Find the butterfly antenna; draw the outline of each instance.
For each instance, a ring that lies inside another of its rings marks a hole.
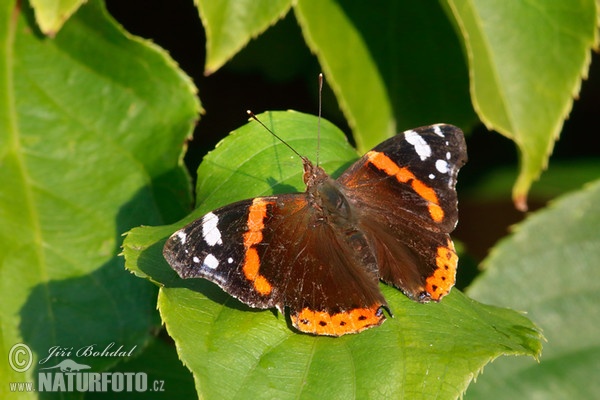
[[[323,76],[321,72],[318,77],[318,86],[319,84],[318,93],[318,132],[317,145],[316,164],[318,167],[319,163],[320,144],[321,128],[322,103]]]
[[[291,146],[284,140],[276,134],[261,121],[257,118],[255,114],[250,110],[247,110],[247,114],[250,115],[248,116],[258,122],[261,125],[270,133],[277,139],[286,146],[294,153],[303,160],[306,158],[299,153]]]

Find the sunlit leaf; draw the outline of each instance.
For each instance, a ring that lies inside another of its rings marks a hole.
[[[495,1],[481,1],[447,0],[460,28],[468,52],[471,81],[471,94],[474,106],[480,118],[490,130],[495,130],[514,140],[520,150],[520,172],[513,189],[513,198],[517,207],[523,210],[527,208],[526,197],[531,184],[547,166],[547,161],[573,103],[573,98],[578,95],[582,79],[586,77],[591,57],[591,50],[598,40],[597,29],[597,1],[585,0],[571,2]]]

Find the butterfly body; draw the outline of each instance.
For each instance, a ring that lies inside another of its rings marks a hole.
[[[206,278],[244,303],[256,308],[276,308],[283,313],[288,308],[292,325],[302,332],[334,336],[358,332],[381,323],[386,319],[382,309],[389,308],[379,288],[380,280],[399,289],[410,298],[418,302],[438,301],[449,292],[455,281],[457,258],[449,233],[454,229],[458,219],[455,186],[458,170],[466,161],[466,148],[462,131],[450,125],[433,125],[404,132],[381,143],[348,168],[339,178],[333,179],[320,167],[303,158],[305,192],[254,198],[227,205],[209,213],[173,234],[166,242],[163,253],[172,268],[183,278]]]

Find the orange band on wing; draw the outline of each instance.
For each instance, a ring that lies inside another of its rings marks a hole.
[[[382,152],[371,151],[367,153],[367,157],[370,163],[390,176],[394,176],[400,183],[405,183],[410,184],[413,190],[422,198],[428,202],[428,210],[431,217],[435,222],[441,222],[444,218],[444,212],[441,207],[437,195],[433,189],[415,176],[410,170],[404,167],[400,167]]]
[[[243,271],[246,278],[253,283],[254,289],[262,295],[269,295],[272,290],[272,285],[265,277],[260,274],[260,258],[256,249],[254,246],[262,242],[263,238],[262,230],[264,229],[264,220],[267,215],[267,205],[272,203],[260,198],[256,198],[250,207],[248,217],[247,226],[248,230],[244,235],[245,258],[243,265]]]
[[[455,282],[456,270],[457,269],[458,257],[455,251],[453,243],[449,238],[448,240],[447,247],[443,246],[439,246],[437,249],[436,264],[437,268],[432,275],[426,279],[426,289],[431,295],[432,300],[438,301],[449,292]]]
[[[381,309],[381,304],[376,304],[367,308],[357,308],[342,312],[331,314],[325,311],[314,311],[304,307],[299,313],[290,315],[294,327],[303,332],[319,335],[339,336],[350,333],[357,333],[368,328],[379,325],[386,319]]]

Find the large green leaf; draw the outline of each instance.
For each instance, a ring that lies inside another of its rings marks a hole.
[[[532,181],[536,180],[546,165],[556,139],[579,91],[582,78],[586,77],[593,47],[597,42],[597,4],[595,0],[585,0],[564,2],[447,0],[463,36],[469,58],[471,78],[471,94],[474,106],[480,118],[489,129],[493,129],[514,140],[520,151],[520,173],[513,190],[513,198],[519,209],[526,209],[526,196]]]
[[[464,127],[474,121],[468,93],[468,76],[458,40],[450,23],[437,2],[396,1],[392,0],[373,2],[340,2],[333,0],[299,0],[294,9],[307,44],[317,56],[326,76],[351,127],[359,150],[365,151],[401,130],[437,122],[453,123]]]
[[[158,321],[155,305],[156,289],[125,271],[119,255],[123,232],[140,224],[160,224],[180,217],[190,200],[189,191],[173,195],[162,189],[166,182],[184,188],[189,186],[187,175],[178,165],[182,143],[189,134],[199,109],[193,86],[168,57],[153,45],[130,37],[110,19],[100,2],[92,1],[80,9],[53,39],[45,38],[35,25],[31,9],[26,3],[19,9],[15,2],[0,2],[0,16],[0,183],[0,342],[0,386],[4,394],[9,382],[35,381],[33,371],[53,346],[77,349],[91,345],[101,347],[113,342],[126,348],[141,347]],[[20,342],[27,344],[33,352],[34,369],[18,374],[7,363],[9,348]],[[98,371],[118,361],[109,357],[92,357],[81,361]]]
[[[292,0],[196,0],[206,35],[206,52],[205,73],[209,74],[217,70],[230,59],[250,41],[279,20],[285,16],[292,4]]]
[[[511,310],[482,305],[455,290],[440,303],[422,304],[411,301],[395,289],[382,285],[382,289],[395,317],[389,319],[381,326],[356,335],[349,335],[339,338],[317,337],[297,333],[290,328],[286,317],[273,312],[252,310],[237,301],[206,280],[181,280],[165,261],[161,253],[166,237],[179,227],[213,208],[239,199],[276,192],[302,190],[300,159],[255,122],[250,122],[223,140],[215,150],[207,155],[198,171],[198,208],[186,219],[172,226],[136,228],[129,233],[123,246],[128,268],[161,284],[158,305],[167,329],[176,342],[181,359],[194,374],[198,394],[204,398],[364,398],[368,397],[453,399],[459,397],[471,381],[490,360],[505,354],[538,356],[541,349],[540,334],[532,323],[520,314]],[[272,112],[258,117],[302,154],[313,155],[316,151],[317,118],[294,112]],[[325,121],[321,121],[320,164],[335,176],[358,156],[339,130]]]
[[[482,375],[467,393],[469,399],[528,399],[532,398],[561,399],[600,398],[600,381],[596,378],[600,367],[600,339],[598,322],[600,318],[600,270],[598,262],[600,258],[600,207],[600,180],[583,189],[559,199],[548,208],[534,214],[516,228],[514,235],[502,241],[485,262],[486,271],[468,290],[468,294],[481,301],[528,311],[528,316],[541,327],[547,340],[540,364],[522,359],[501,359],[487,367]]]

